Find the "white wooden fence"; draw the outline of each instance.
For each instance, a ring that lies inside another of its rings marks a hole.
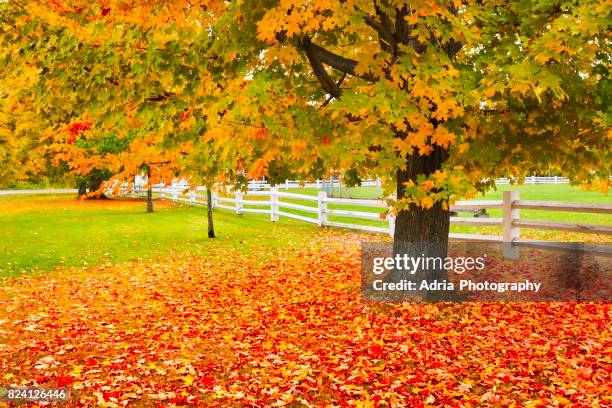
[[[394,235],[395,218],[391,214],[381,218],[380,214],[386,212],[388,205],[384,200],[337,198],[328,197],[325,191],[319,191],[317,196],[284,192],[275,187],[265,190],[252,190],[221,195],[213,191],[213,207],[232,211],[238,214],[252,213],[269,215],[272,222],[278,221],[280,216],[325,227],[335,227]],[[483,209],[501,209],[502,217],[451,216],[450,221],[452,225],[483,226],[494,226],[501,227],[502,235],[464,234],[450,234],[449,238],[459,240],[494,242],[504,243],[506,256],[512,258],[518,256],[518,246],[556,246],[557,244],[548,242],[521,238],[520,229],[540,229],[593,234],[612,235],[612,225],[604,225],[580,223],[540,221],[520,218],[520,209],[587,213],[612,214],[612,205],[604,204],[529,201],[521,200],[518,191],[505,191],[501,200],[457,201],[450,209],[456,213],[477,212]],[[206,189],[202,187],[185,193],[187,186],[154,187],[154,190],[163,197],[195,205],[206,205]],[[612,254],[610,247],[586,246],[586,250],[606,254]],[[354,219],[377,221],[379,225],[367,225],[356,223]],[[345,209],[333,208],[343,206]]]
[[[525,177],[524,184],[569,184],[569,179],[564,177],[554,176],[529,176]],[[506,178],[499,178],[494,182],[498,185],[509,185],[511,180]]]

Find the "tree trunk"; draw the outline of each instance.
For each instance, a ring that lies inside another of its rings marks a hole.
[[[215,235],[213,221],[213,210],[212,193],[210,189],[207,189],[207,213],[208,233],[208,237],[211,238],[215,238]]]
[[[82,182],[78,184],[78,196],[79,198],[83,196],[87,193],[87,187],[86,182]]]
[[[448,209],[443,209],[441,203],[437,203],[431,208],[424,208],[411,205],[409,211],[398,212],[395,223],[394,244],[394,256],[398,255],[419,258],[425,257],[446,258],[448,251],[448,239],[450,219]],[[447,151],[435,145],[433,152],[428,156],[420,156],[417,151],[411,156],[407,158],[407,169],[397,171],[397,195],[398,199],[405,197],[405,188],[404,183],[410,180],[416,181],[417,175],[422,174],[429,175],[440,169],[447,157]],[[415,281],[418,285],[423,280],[430,282],[436,281],[440,282],[447,278],[447,271],[443,268],[434,267],[433,269],[419,272],[415,274],[405,270],[395,270],[390,273],[387,280],[393,282],[398,282],[402,280]],[[431,298],[433,293],[427,292],[426,297]]]
[[[149,187],[147,191],[147,207],[146,212],[149,213],[153,212],[153,200],[152,187]]]
[[[411,205],[410,211],[401,211],[396,218],[394,242],[410,242],[447,243],[449,230],[449,211],[443,209],[439,202],[431,208],[427,209]],[[434,146],[434,150],[429,156],[420,156],[417,151],[411,156],[407,158],[407,169],[397,171],[397,199],[405,197],[405,188],[404,183],[410,180],[416,181],[418,174],[431,175],[437,170],[441,170],[443,164],[447,157],[447,152],[439,146]]]
[[[104,180],[101,178],[97,178],[96,176],[90,183],[90,191],[95,192],[93,191],[98,191],[101,187],[102,184]]]
[[[147,170],[147,181],[148,185],[147,196],[147,208],[146,212],[149,213],[153,212],[153,197],[152,186],[150,183],[151,178],[151,174],[150,167],[148,167]]]

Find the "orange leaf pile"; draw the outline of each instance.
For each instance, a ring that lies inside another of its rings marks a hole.
[[[225,406],[452,406],[605,406],[610,403],[610,305],[541,303],[521,304],[408,304],[385,305],[362,302],[359,292],[359,245],[362,235],[325,231],[320,240],[295,251],[280,250],[266,260],[259,254],[246,256],[230,251],[200,256],[179,256],[151,263],[110,264],[55,272],[51,275],[20,278],[4,282],[0,292],[0,380],[2,384],[71,387],[73,405],[123,406],[127,404]]]

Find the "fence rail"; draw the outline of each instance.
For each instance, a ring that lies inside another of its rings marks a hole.
[[[335,188],[344,187],[341,180],[337,179],[331,180],[317,180],[308,182],[302,181],[287,180],[283,183],[278,184],[278,188],[287,190],[302,187],[309,188],[314,188],[319,189],[328,187]],[[524,179],[523,184],[569,184],[569,179],[568,178],[556,176],[529,176]],[[270,189],[272,186],[266,181],[249,181],[248,185],[249,190],[257,190]],[[374,180],[365,180],[361,182],[361,186],[370,187],[381,187],[381,179],[376,179]],[[508,185],[512,183],[512,180],[505,178],[499,178],[494,182],[498,185]]]
[[[213,192],[213,207],[234,211],[238,214],[248,213],[269,214],[272,222],[284,217],[323,226],[342,228],[394,235],[395,219],[386,202],[381,200],[334,198],[328,197],[326,191],[319,191],[317,196],[284,192],[277,187],[245,192],[235,192],[233,197],[225,196]],[[509,245],[505,246],[504,255],[510,258],[518,257],[518,247],[522,245],[546,245],[557,246],[557,243],[520,238],[520,228],[539,229],[605,235],[612,236],[612,225],[602,225],[567,222],[556,222],[520,219],[520,209],[589,213],[612,214],[612,205],[604,204],[530,201],[521,200],[518,191],[505,191],[501,200],[456,201],[450,210],[458,214],[450,217],[450,224],[455,225],[482,226],[494,226],[501,227],[502,235],[464,234],[449,233],[449,238],[459,240],[502,242]],[[206,205],[206,190],[200,187],[184,195],[187,186],[154,187],[153,189],[163,197],[196,205]],[[379,220],[381,225],[367,225],[336,219],[343,218],[372,221]],[[502,217],[487,217],[485,209],[502,209]],[[591,251],[612,255],[612,249],[608,247],[598,247],[592,246]],[[342,209],[329,206],[348,205],[360,209]],[[474,217],[459,216],[458,213],[476,212]],[[337,218],[330,220],[329,216]],[[370,211],[376,209],[381,211]]]

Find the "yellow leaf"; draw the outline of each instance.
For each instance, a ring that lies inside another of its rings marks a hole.
[[[421,189],[425,191],[428,191],[434,188],[435,186],[434,182],[431,181],[431,180],[427,180],[421,183]]]
[[[192,376],[184,376],[180,378],[184,382],[186,386],[188,386],[192,385],[194,381],[194,377]]]
[[[432,198],[430,197],[424,197],[420,202],[421,207],[426,209],[431,208],[432,208],[434,203]]]
[[[455,141],[456,137],[453,133],[449,132],[445,126],[439,125],[435,130],[432,136],[431,140],[433,144],[436,144],[442,147],[447,148]]]
[[[270,22],[266,20],[261,20],[258,25],[257,30],[257,38],[262,41],[269,43],[275,42],[276,37],[276,28],[274,24],[270,24]]]

